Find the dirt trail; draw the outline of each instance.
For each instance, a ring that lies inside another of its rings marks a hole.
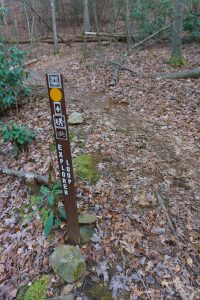
[[[45,72],[54,68],[64,75],[65,93],[69,112],[78,111],[83,114],[84,123],[77,128],[70,127],[70,131],[77,133],[80,129],[84,134],[84,146],[72,145],[73,157],[82,153],[90,153],[99,159],[97,165],[100,175],[100,179],[97,184],[92,186],[77,180],[78,205],[82,212],[93,213],[98,215],[97,233],[102,241],[98,244],[93,243],[81,249],[85,254],[88,265],[90,287],[107,275],[110,280],[106,283],[109,288],[115,275],[120,277],[124,284],[128,286],[130,293],[127,297],[123,296],[123,287],[118,289],[123,300],[147,299],[147,290],[153,300],[172,299],[179,299],[182,292],[188,300],[191,294],[199,295],[199,223],[200,178],[198,114],[199,110],[199,98],[198,81],[180,81],[178,84],[172,81],[158,81],[142,76],[154,68],[157,73],[168,68],[162,63],[167,55],[166,50],[151,49],[140,53],[140,76],[132,78],[129,73],[122,73],[118,85],[113,88],[109,87],[111,69],[102,65],[97,55],[83,63],[79,51],[72,49],[70,53],[54,57],[43,56],[38,63],[30,67],[32,76],[31,83],[41,86],[32,99],[22,106],[18,115],[9,112],[7,119],[12,119],[18,124],[22,124],[35,129],[37,139],[30,147],[28,152],[22,153],[16,162],[7,145],[1,147],[6,155],[0,157],[0,164],[8,167],[46,174],[50,163],[57,169],[56,155],[51,149],[53,142],[52,128],[45,79]],[[65,243],[63,232],[55,231],[55,238],[52,242],[45,240],[40,219],[35,218],[23,227],[20,223],[24,213],[23,209],[30,205],[30,191],[22,181],[4,176],[1,184],[2,212],[0,221],[3,225],[1,256],[8,274],[3,285],[4,293],[17,289],[18,284],[26,284],[34,279],[40,274],[51,272],[46,258],[55,246]],[[167,219],[156,198],[156,191],[160,192],[177,235],[181,242],[180,246],[175,235],[171,232]],[[88,295],[87,282],[77,292],[84,297]],[[123,267],[123,273],[115,273],[118,265]],[[136,56],[129,59],[137,66]],[[110,59],[114,59],[108,50],[106,54]],[[60,295],[60,290],[55,287],[56,295]],[[56,286],[58,279],[53,278]],[[188,57],[192,53],[188,49]],[[11,282],[8,278],[15,278]]]

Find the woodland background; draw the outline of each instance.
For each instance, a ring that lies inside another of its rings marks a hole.
[[[200,78],[199,58],[200,48],[200,1],[140,0],[84,0],[58,1],[0,0],[0,8],[0,196],[0,299],[32,300],[36,299],[83,299],[96,300],[125,299],[129,300],[146,299],[158,300],[171,299],[200,300],[199,252],[200,248],[199,228],[200,174],[199,152],[200,144]],[[70,138],[76,182],[77,203],[79,212],[95,216],[95,221],[89,231],[93,233],[91,240],[79,246],[88,264],[85,278],[71,285],[67,284],[54,273],[49,263],[49,257],[56,247],[66,244],[68,240],[66,220],[62,202],[57,159],[45,78],[45,73],[54,70],[63,73],[68,114],[79,112],[84,120],[78,125],[70,124]]]

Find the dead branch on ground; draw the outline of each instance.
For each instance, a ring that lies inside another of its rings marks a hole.
[[[134,76],[138,74],[137,72],[127,67],[122,64],[121,64],[118,62],[107,60],[103,62],[106,64],[113,65],[118,67],[118,68],[122,70],[129,71],[131,74],[132,75]]]
[[[179,79],[196,78],[200,78],[200,68],[198,67],[199,68],[195,68],[191,70],[182,71],[182,72],[167,73],[155,74],[154,77],[164,79]]]
[[[172,25],[168,25],[149,36],[143,40],[135,44],[130,48],[135,49],[142,45],[146,42],[158,35],[164,31],[170,28],[171,26]]]
[[[163,200],[159,192],[157,190],[156,192],[156,197],[159,203],[159,204],[163,210],[164,213],[166,217],[168,225],[172,233],[172,234],[176,236],[176,231],[173,225],[170,217],[165,205]]]
[[[15,176],[22,178],[28,181],[28,182],[32,182],[36,181],[39,184],[43,184],[48,185],[49,180],[48,176],[45,176],[33,173],[29,173],[22,171],[15,170],[7,168],[0,168],[0,174]]]

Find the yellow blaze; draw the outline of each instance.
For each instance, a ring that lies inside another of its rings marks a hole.
[[[62,97],[62,93],[60,89],[56,88],[52,88],[50,91],[50,96],[51,100],[55,101],[56,102],[61,101]]]

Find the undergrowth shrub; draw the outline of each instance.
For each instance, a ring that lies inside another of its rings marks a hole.
[[[32,131],[27,129],[23,126],[18,126],[11,121],[6,124],[2,122],[0,122],[0,134],[3,139],[4,142],[11,142],[13,145],[13,152],[16,157],[18,156],[21,150],[26,149],[29,143],[32,143],[35,137],[35,133]]]
[[[60,182],[56,182],[50,187],[45,186],[41,186],[40,191],[38,194],[31,195],[29,204],[25,206],[23,204],[18,213],[23,215],[22,222],[22,226],[25,226],[37,216],[39,216],[42,223],[44,234],[47,238],[51,232],[53,228],[62,228],[62,221],[66,221],[67,217],[65,209],[62,202],[62,188]]]
[[[17,99],[21,93],[28,94],[31,90],[24,86],[24,83],[26,79],[26,74],[22,63],[26,55],[26,52],[22,51],[15,47],[7,47],[3,41],[4,40],[0,40],[0,111],[4,111],[12,106],[17,104]]]
[[[62,220],[66,220],[66,213],[63,205],[60,200],[60,197],[57,197],[62,194],[62,189],[61,184],[60,182],[56,182],[51,188],[45,187],[47,186],[42,186],[40,190],[40,201],[42,201],[43,208],[41,210],[41,218],[43,222],[45,236],[48,237],[54,225],[58,228],[61,227]]]
[[[183,24],[183,30],[189,33],[189,38],[192,40],[200,40],[200,16],[195,15],[191,14],[190,14],[184,19]]]
[[[154,0],[150,1],[146,1],[140,2],[140,6],[133,3],[132,9],[131,7],[130,17],[134,25],[133,28],[137,30],[138,30],[139,37],[137,38],[142,39],[152,34],[168,24],[169,21],[172,20],[173,12],[173,8],[171,0],[164,0],[156,1],[158,0]]]

